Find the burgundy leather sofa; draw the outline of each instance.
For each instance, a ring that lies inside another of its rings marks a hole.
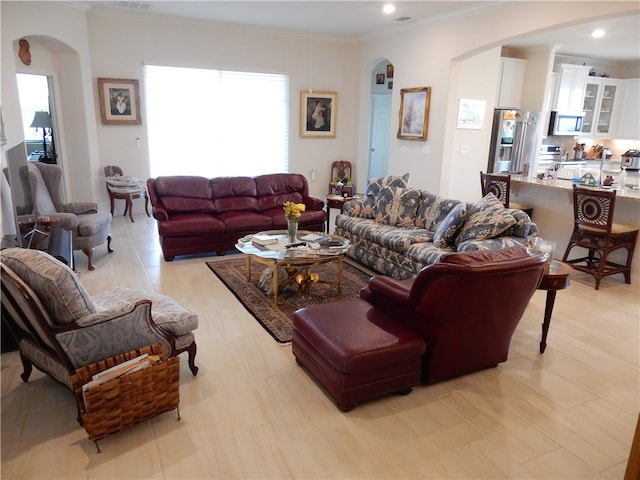
[[[424,267],[414,279],[398,280],[382,275],[372,277],[359,298],[335,304],[317,305],[296,310],[293,320],[292,351],[296,359],[331,396],[341,410],[348,410],[360,402],[391,393],[406,393],[417,383],[430,384],[495,366],[506,360],[512,335],[543,275],[546,255],[529,252],[525,247],[511,247],[506,249],[445,254],[440,262]]]
[[[165,261],[170,261],[180,255],[217,252],[220,256],[233,248],[239,238],[261,231],[287,228],[282,205],[287,201],[305,204],[306,210],[300,219],[299,226],[300,230],[324,231],[326,217],[323,200],[310,197],[306,178],[302,175],[281,173],[249,177],[218,177],[209,179],[198,176],[166,176],[147,179],[148,195],[153,207],[153,216],[157,221],[160,242]]]

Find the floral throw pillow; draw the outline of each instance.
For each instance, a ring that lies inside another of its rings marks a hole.
[[[383,186],[388,186],[402,188],[408,188],[409,172],[401,176],[388,176],[373,178],[369,179],[369,180],[365,193],[362,212],[363,217],[372,219],[376,217],[376,209],[380,191]]]
[[[445,218],[445,219],[440,222],[434,234],[433,243],[437,248],[441,248],[443,249],[453,245],[458,232],[465,221],[467,213],[466,206],[464,203],[460,203],[453,208]]]
[[[396,226],[406,227],[414,225],[417,209],[420,202],[421,193],[419,189],[405,188],[401,188],[389,186],[383,186],[380,191],[376,211],[375,222]]]
[[[495,195],[490,192],[469,210],[467,217],[455,241],[456,247],[468,240],[483,240],[498,237],[510,227],[516,223],[516,219],[509,212]]]

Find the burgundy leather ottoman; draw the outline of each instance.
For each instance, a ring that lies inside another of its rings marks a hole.
[[[424,340],[406,327],[394,321],[362,299],[354,299],[349,301],[305,307],[296,311],[293,318],[292,351],[298,364],[306,367],[313,377],[325,388],[341,410],[348,411],[360,402],[391,393],[408,393],[419,383],[421,359],[426,347]]]

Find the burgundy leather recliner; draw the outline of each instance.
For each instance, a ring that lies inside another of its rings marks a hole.
[[[374,276],[360,294],[378,310],[422,336],[427,346],[421,365],[421,383],[429,384],[494,366],[506,360],[512,335],[543,275],[546,256],[532,253],[523,247],[512,247],[500,250],[448,254],[442,257],[439,263],[424,267],[414,279],[399,281],[386,276]]]

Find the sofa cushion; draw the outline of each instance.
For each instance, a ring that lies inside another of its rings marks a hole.
[[[383,186],[380,191],[377,206],[376,222],[394,226],[405,227],[414,225],[417,209],[420,202],[421,193],[420,190],[409,188],[403,188],[388,186]]]
[[[258,212],[257,190],[254,178],[238,176],[239,177],[217,177],[210,180],[212,191],[212,197],[216,212],[219,213],[231,211],[249,211]]]
[[[447,253],[440,258],[440,263],[446,263],[462,265],[472,265],[486,263],[491,263],[528,257],[529,254],[526,248],[522,246],[518,246],[495,250],[489,250],[475,251],[468,253]]]
[[[461,227],[465,222],[467,211],[465,203],[460,203],[455,206],[438,226],[434,234],[433,241],[434,245],[438,248],[445,248],[454,245],[456,237]]]
[[[95,295],[94,298],[96,305],[99,310],[108,310],[114,305],[124,301],[131,305],[137,301],[148,300],[152,301],[151,308],[151,316],[155,323],[163,330],[177,336],[188,334],[198,326],[198,317],[190,310],[168,296],[156,293],[152,293],[123,286],[116,286],[108,289]]]
[[[425,220],[426,216],[425,214],[432,206],[438,197],[436,194],[429,193],[428,191],[423,190],[421,193],[421,200],[416,215],[415,226],[421,228],[425,228]]]
[[[167,177],[159,177],[155,179],[154,185],[161,204],[168,213],[193,213],[200,212],[215,213],[215,208],[212,199],[212,193],[210,181],[206,178],[197,176],[169,176]]]
[[[525,238],[530,234],[532,222],[531,219],[527,213],[519,209],[508,209],[509,213],[513,216],[516,221],[516,223],[508,228],[502,235],[511,236]]]
[[[432,232],[436,232],[440,224],[456,206],[461,205],[465,206],[465,203],[459,200],[449,199],[439,196],[433,199],[430,195],[422,199],[425,200],[431,205],[427,208],[419,210],[422,212],[422,227],[427,230]]]
[[[214,215],[205,213],[185,213],[181,214],[172,215],[171,220],[158,223],[158,233],[163,237],[183,237],[187,238],[195,236],[204,236],[226,232],[226,228],[224,223]]]
[[[1,251],[0,258],[10,268],[26,283],[30,286],[48,311],[53,322],[59,325],[69,324],[95,312],[97,307],[75,273],[70,268],[43,251],[31,249],[10,248]]]
[[[409,173],[407,173],[401,176],[390,176],[378,177],[369,179],[365,192],[365,195],[363,200],[362,217],[373,219],[376,215],[376,208],[380,191],[383,186],[388,186],[402,188],[408,187]]]
[[[470,240],[481,240],[493,238],[500,236],[510,227],[516,223],[515,219],[503,205],[497,197],[490,192],[469,210],[467,217],[456,239],[456,246],[464,242]]]

